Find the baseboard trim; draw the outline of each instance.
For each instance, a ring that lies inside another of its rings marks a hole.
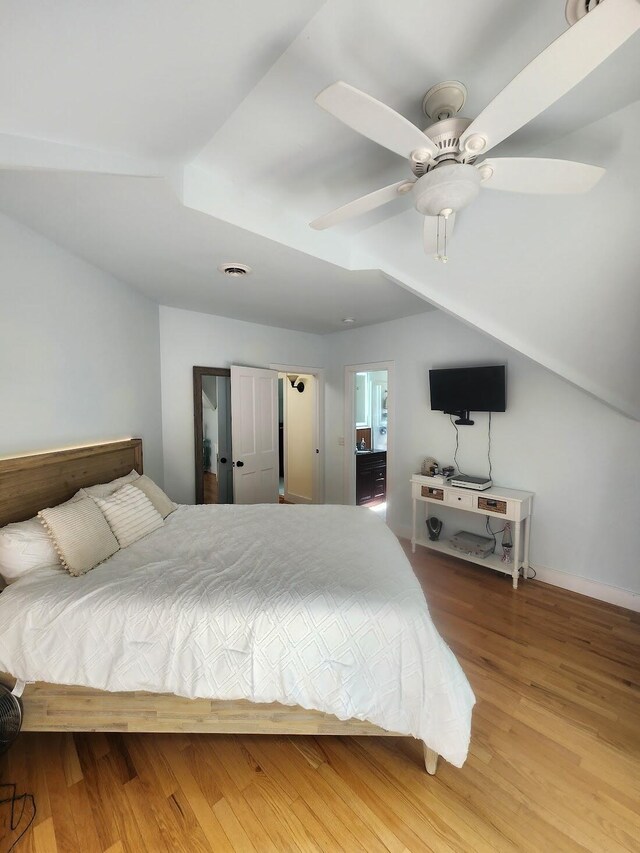
[[[533,565],[536,575],[535,579],[555,586],[573,591],[592,598],[628,609],[640,613],[640,594],[629,590],[572,574],[559,570],[541,566]]]
[[[536,573],[536,580],[561,588],[565,589],[608,603],[622,607],[640,613],[640,594],[627,589],[621,588],[559,570],[531,564]],[[411,540],[412,532],[410,528],[392,526],[392,530],[398,538]]]
[[[283,496],[286,501],[293,504],[312,504],[313,502],[312,498],[310,498],[293,493],[285,492]]]

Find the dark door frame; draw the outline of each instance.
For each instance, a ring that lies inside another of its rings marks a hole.
[[[194,417],[195,461],[195,494],[196,504],[204,504],[204,489],[203,464],[204,460],[203,447],[202,385],[202,376],[231,377],[230,369],[197,366],[193,366]]]

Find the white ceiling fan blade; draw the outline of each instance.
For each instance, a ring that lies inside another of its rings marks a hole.
[[[440,150],[419,128],[388,106],[346,83],[340,81],[331,85],[318,94],[315,99],[316,103],[328,112],[356,131],[399,155],[408,158],[414,150],[425,149],[433,158]]]
[[[351,218],[357,217],[392,201],[402,195],[413,186],[413,181],[401,181],[375,191],[346,204],[316,219],[310,223],[311,227],[317,230],[322,230],[331,227]]]
[[[468,127],[461,137],[460,146],[475,154],[484,153],[518,130],[554,103],[589,74],[640,28],[640,2],[636,0],[604,0],[565,32],[523,69],[493,100]]]
[[[486,188],[513,192],[539,194],[563,194],[582,193],[591,190],[604,174],[606,170],[600,167],[577,162],[554,159],[532,158],[491,158],[478,165],[481,175],[492,173],[487,178],[483,177],[482,185]]]
[[[446,248],[453,234],[456,215],[455,213],[451,213],[446,220],[446,242],[445,239],[445,218],[441,216],[424,216],[423,234],[424,248],[426,254],[438,257],[446,257]]]

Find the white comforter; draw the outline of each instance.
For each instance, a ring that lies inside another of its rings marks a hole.
[[[111,691],[147,690],[188,696],[297,704],[347,718],[365,719],[388,730],[420,738],[454,765],[463,764],[468,750],[473,693],[459,665],[432,623],[421,588],[395,536],[373,512],[346,506],[184,506],[168,517],[165,526],[78,579],[59,571],[44,577],[25,577],[0,594],[0,669],[22,679],[81,685]]]

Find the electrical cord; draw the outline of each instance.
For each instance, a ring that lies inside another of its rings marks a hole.
[[[456,432],[456,440],[454,454],[454,463],[458,472],[462,475],[464,475],[464,473],[460,467],[457,458],[459,447],[459,430],[457,425],[453,419],[453,415],[449,414],[450,421]],[[488,447],[487,454],[489,469],[488,480],[492,478],[491,442],[492,412],[489,412],[488,423]]]
[[[31,803],[32,812],[31,816],[27,824],[20,834],[6,851],[6,853],[11,853],[24,836],[35,820],[36,814],[36,808],[35,799],[32,794],[26,794],[16,795],[16,783],[0,783],[0,789],[7,788],[11,790],[11,796],[4,798],[0,798],[0,805],[11,803],[10,824],[10,833],[16,831],[24,816],[27,803]],[[22,804],[19,816],[16,816],[18,802]],[[4,838],[0,837],[0,843]]]
[[[456,440],[454,454],[454,463],[459,474],[464,475],[464,473],[460,467],[457,460],[457,455],[459,447],[459,430],[453,419],[453,415],[450,414],[450,422],[454,427],[456,434]]]
[[[486,516],[485,526],[487,531],[492,537],[494,542],[492,554],[493,552],[494,554],[497,547],[497,540],[496,538],[498,534],[504,532],[506,525],[502,529],[497,531],[493,531],[490,524],[490,517]]]
[[[501,529],[497,531],[493,531],[490,524],[490,516],[485,516],[485,524],[487,532],[492,536],[494,542],[492,554],[493,552],[494,554],[497,547],[497,535],[504,532],[506,525]],[[530,566],[525,569],[525,567],[521,567],[520,572],[525,579],[535,579],[537,574],[534,568]],[[527,569],[534,573],[532,574],[526,574]]]

